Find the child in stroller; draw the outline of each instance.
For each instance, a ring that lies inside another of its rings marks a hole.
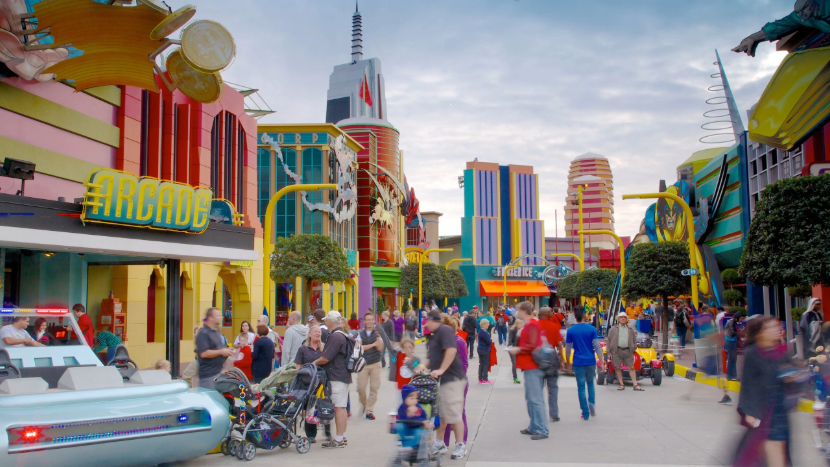
[[[304,397],[298,392],[293,396],[289,394],[279,394],[275,400],[268,392],[257,393],[251,389],[249,381],[239,369],[233,368],[216,378],[215,387],[230,403],[230,414],[232,426],[229,436],[221,443],[222,454],[235,456],[241,460],[252,460],[256,455],[256,448],[271,450],[277,447],[286,448],[294,441],[298,452],[305,453],[311,448],[307,438],[297,436],[292,428],[296,426],[296,417],[308,401],[308,397]]]
[[[434,460],[439,467],[442,463],[442,455],[432,453],[430,448],[434,434],[434,426],[433,422],[437,414],[438,403],[437,398],[438,381],[426,375],[420,375],[413,378],[411,384],[404,385],[401,393],[403,401],[394,419],[393,432],[399,436],[399,447],[394,460],[394,465],[399,465],[403,463],[416,464],[425,466]]]

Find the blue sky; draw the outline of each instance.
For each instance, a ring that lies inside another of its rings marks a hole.
[[[589,150],[607,156],[615,176],[616,230],[619,235],[635,235],[648,201],[622,201],[621,194],[656,191],[660,179],[676,180],[675,167],[696,151],[712,147],[697,140],[708,133],[700,129],[713,81],[715,49],[719,50],[744,121],[747,109],[755,103],[784,54],[774,52],[774,44],[762,44],[755,59],[728,50],[766,23],[792,12],[793,0],[602,0],[580,1],[542,0],[362,0],[364,56],[381,58],[386,82],[389,120],[400,130],[406,175],[420,200],[422,211],[442,211],[441,235],[459,234],[464,197],[456,182],[467,160],[533,165],[540,176],[540,205],[548,236],[554,235],[554,212],[558,211],[560,236],[564,233],[563,210],[569,160]],[[226,80],[256,88],[277,113],[259,120],[264,123],[307,123],[324,121],[328,80],[334,65],[349,62],[353,0],[204,0],[197,2],[197,18],[216,19],[229,28],[237,40],[238,56],[232,67],[222,75]],[[168,2],[175,8],[186,2]]]

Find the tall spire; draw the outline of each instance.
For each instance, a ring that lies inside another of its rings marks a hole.
[[[720,77],[722,82],[723,90],[728,108],[733,131],[735,138],[735,142],[740,141],[740,137],[745,131],[741,118],[724,69],[718,52],[716,48],[717,64],[719,68]]]
[[[363,56],[362,35],[362,20],[359,12],[357,0],[356,3],[356,9],[353,15],[352,45],[352,50],[351,54],[353,63],[362,60]]]

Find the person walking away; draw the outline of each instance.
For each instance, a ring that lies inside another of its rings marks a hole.
[[[573,349],[572,367],[577,381],[578,396],[583,420],[589,420],[589,416],[595,416],[595,392],[594,383],[596,368],[596,355],[603,355],[595,328],[584,322],[584,307],[576,306],[573,311],[574,317],[577,323],[568,329],[566,336],[566,355],[570,355]],[[600,371],[604,373],[605,369],[602,365]],[[586,384],[587,386],[587,400],[586,397]]]
[[[508,319],[505,313],[503,308],[499,308],[499,310],[495,317],[499,345],[504,345],[507,339],[508,323]]]
[[[289,315],[287,321],[288,326],[285,332],[282,347],[283,353],[281,361],[281,366],[285,367],[294,364],[294,360],[298,350],[304,343],[308,335],[309,328],[302,323],[302,317],[300,311],[292,311]]]
[[[361,323],[357,316],[353,311],[348,322],[348,325],[351,330],[360,330],[360,325]]]
[[[322,352],[324,346],[321,340],[322,332],[319,326],[312,325],[308,330],[308,337],[304,342],[297,350],[293,361],[298,371],[304,364],[312,363],[322,356]],[[315,443],[318,430],[318,424],[305,422],[304,425],[306,436],[311,443]],[[324,424],[326,436],[330,438],[330,424]]]
[[[416,315],[415,310],[410,310],[406,312],[405,321],[406,337],[410,339],[414,340],[418,338],[418,320]]]
[[[394,335],[390,336],[397,347],[402,338],[405,325],[405,319],[401,315],[399,310],[394,310],[392,314],[392,319]]]
[[[788,363],[786,347],[782,342],[782,329],[779,321],[769,316],[759,316],[749,319],[744,364],[738,406],[738,411],[742,418],[741,424],[748,429],[739,445],[734,465],[738,466],[751,465],[766,465],[772,467],[783,467],[790,464],[788,444],[790,438],[790,426],[785,396],[784,379],[778,376]]]
[[[358,375],[357,390],[366,420],[376,420],[373,413],[381,383],[381,351],[387,346],[388,337],[381,334],[382,330],[375,327],[375,319],[373,314],[368,313],[363,315],[363,329],[358,333],[357,341],[363,347],[365,364],[363,369]],[[367,398],[367,384],[369,389]],[[388,346],[392,349],[391,342]]]
[[[349,387],[352,382],[352,376],[347,367],[347,361],[349,357],[350,344],[346,334],[342,329],[342,317],[338,311],[330,311],[326,316],[327,325],[331,330],[328,341],[324,343],[323,355],[313,362],[317,365],[324,366],[332,390],[331,398],[335,408],[335,421],[336,433],[334,438],[321,445],[325,448],[341,448],[346,446],[345,435],[347,427],[347,408],[349,392]]]
[[[508,347],[518,347],[518,336],[523,326],[524,322],[519,319],[514,319],[514,323],[511,327],[508,334],[508,339],[507,343]],[[515,384],[522,384],[517,375],[517,363],[515,354],[510,353],[510,355],[512,366],[512,372],[513,380]]]
[[[538,314],[539,324],[543,334],[551,347],[559,354],[560,344],[562,340],[561,329],[561,324],[554,318],[553,311],[550,307],[545,306],[540,309]],[[544,374],[544,382],[547,387],[548,395],[549,417],[551,422],[557,422],[560,420],[558,406],[558,372],[555,374]]]
[[[251,347],[248,342],[248,333],[244,333],[239,335],[236,345],[238,346],[234,351],[233,366],[237,368],[245,374],[249,381],[253,381],[253,376],[251,372],[252,357],[251,356]]]
[[[257,327],[258,338],[254,343],[253,349],[251,353],[251,371],[254,383],[259,383],[270,375],[273,370],[273,363],[275,356],[276,346],[274,342],[267,337],[270,330],[266,325],[259,324]]]
[[[222,321],[221,311],[215,307],[211,307],[206,310],[204,321],[204,325],[200,330],[195,342],[197,354],[199,358],[199,366],[198,370],[199,386],[203,388],[214,389],[214,378],[221,373],[225,362],[228,357],[232,356],[233,350],[227,346],[221,332],[219,326]]]
[[[608,351],[611,358],[619,385],[618,390],[622,391],[625,389],[622,366],[625,365],[628,369],[630,378],[632,382],[634,391],[644,391],[638,383],[634,366],[634,353],[636,350],[636,330],[630,325],[628,315],[624,312],[620,312],[617,318],[617,324],[610,329],[607,339]]]
[[[803,313],[799,323],[799,332],[801,335],[802,358],[807,359],[817,356],[816,347],[824,344],[821,331],[821,326],[824,321],[821,305],[821,300],[817,298],[811,298],[805,312]]]
[[[516,356],[517,366],[523,373],[525,384],[525,398],[530,421],[528,428],[520,430],[521,434],[530,435],[532,440],[546,439],[549,435],[548,422],[545,416],[544,403],[544,376],[543,372],[536,363],[533,357],[533,351],[542,345],[542,331],[537,319],[532,316],[533,308],[531,302],[523,302],[516,306],[517,319],[526,323],[519,335],[518,346],[509,350],[509,353]]]
[[[490,363],[490,354],[492,342],[492,339],[488,330],[489,326],[489,322],[486,320],[481,321],[481,329],[478,330],[478,342],[477,351],[479,358],[479,365],[478,380],[479,384],[493,384],[489,380],[488,376]]]
[[[466,342],[469,354],[467,359],[474,359],[473,354],[475,346],[477,329],[476,317],[477,307],[474,306],[473,311],[466,315],[462,322],[462,330],[467,333],[467,342]]]
[[[444,316],[443,323],[453,328],[456,332],[455,338],[462,369],[465,375],[467,372],[469,363],[467,355],[466,340],[459,336],[460,324],[457,318],[453,317],[449,318]],[[462,421],[464,428],[463,443],[467,445],[468,429],[466,415],[466,399],[469,386],[468,380],[464,390],[464,400],[462,412]],[[444,444],[448,446],[450,442],[450,430],[445,430],[444,435]]]
[[[744,319],[744,314],[740,311],[728,320],[724,326],[724,349],[726,352],[726,377],[727,381],[737,381],[737,366],[738,330],[738,324],[742,323]],[[724,388],[724,398],[718,403],[723,404],[731,404],[732,400],[727,391],[725,383]]]
[[[431,310],[427,316],[428,320],[426,324],[432,335],[427,344],[427,366],[430,370],[430,376],[439,380],[439,409],[441,426],[437,428],[433,450],[434,454],[447,452],[447,447],[443,440],[447,427],[451,426],[457,444],[451,456],[452,460],[466,457],[466,446],[463,442],[463,420],[464,390],[467,385],[466,375],[463,370],[455,339],[455,333],[452,328],[442,323],[442,313],[437,310]]]
[[[89,347],[93,347],[93,338],[94,333],[92,320],[86,312],[84,305],[78,303],[73,306],[72,310],[78,325],[83,335],[84,341]],[[70,327],[70,331],[72,332],[71,339],[80,339],[75,334],[73,329]]]
[[[674,320],[675,328],[680,340],[680,348],[685,350],[687,332],[690,324],[685,307],[682,305],[676,309]]]

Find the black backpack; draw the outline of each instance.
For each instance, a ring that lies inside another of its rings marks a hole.
[[[686,315],[684,310],[678,310],[674,319],[675,325],[681,327],[686,327]]]
[[[336,331],[340,333],[347,339],[347,370],[352,373],[358,373],[365,367],[366,363],[363,354],[364,353],[362,345],[357,345],[355,338],[346,333],[341,330]]]
[[[499,327],[503,327],[505,324],[504,315],[499,315],[497,322],[497,324]]]

